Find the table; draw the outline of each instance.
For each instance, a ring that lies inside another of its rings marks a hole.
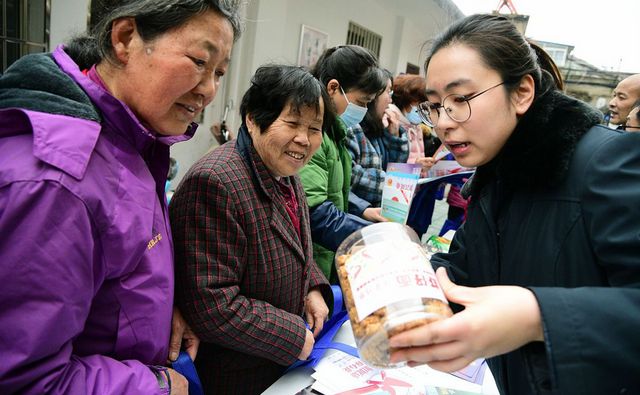
[[[446,373],[433,370],[426,366],[423,366],[418,369],[424,369],[429,378],[429,384],[436,386],[454,388],[460,390],[491,395],[500,395],[489,369],[485,372],[484,381],[482,386],[469,382]],[[314,371],[312,367],[303,366],[290,371],[269,387],[262,395],[294,395],[299,393],[303,394],[311,392],[300,392],[312,384],[314,380],[310,377]],[[355,346],[355,342],[351,328],[350,322],[347,320],[339,330],[334,338],[335,341]],[[328,350],[327,355],[337,351],[333,350]]]

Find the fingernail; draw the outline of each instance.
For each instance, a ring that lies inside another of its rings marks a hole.
[[[178,356],[176,352],[171,352],[170,354],[170,358],[173,362],[174,361],[176,360]]]

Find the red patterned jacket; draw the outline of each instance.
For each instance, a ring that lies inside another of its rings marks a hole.
[[[220,394],[250,394],[262,392],[281,375],[287,365],[295,362],[302,349],[305,338],[305,325],[302,318],[304,299],[310,288],[320,285],[327,304],[331,305],[328,282],[312,258],[312,252],[308,208],[298,176],[289,177],[298,201],[301,233],[299,237],[286,211],[284,201],[278,192],[278,186],[253,147],[247,132],[241,128],[238,138],[207,154],[190,169],[171,200],[170,215],[175,246],[177,301],[190,324],[202,341],[196,364],[206,392]]]

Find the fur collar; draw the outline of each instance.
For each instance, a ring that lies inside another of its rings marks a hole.
[[[552,90],[544,93],[535,101],[530,109],[519,121],[516,128],[498,156],[491,162],[478,168],[474,176],[465,186],[465,195],[475,195],[488,183],[497,176],[501,178],[505,185],[513,189],[534,191],[557,185],[564,179],[573,153],[580,138],[594,125],[600,123],[602,117],[601,113],[583,102],[567,96],[558,91]]]
[[[59,114],[101,122],[101,117],[88,96],[57,64],[50,53],[40,53],[25,56],[16,61],[0,78],[0,108],[21,108],[53,114]]]

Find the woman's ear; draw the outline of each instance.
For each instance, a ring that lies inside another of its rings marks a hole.
[[[254,120],[251,114],[247,114],[245,117],[245,121],[247,128],[247,130],[252,137],[255,132],[257,131],[255,130],[259,131],[259,127],[255,124]]]
[[[127,64],[130,56],[131,49],[131,45],[135,35],[137,34],[137,27],[134,18],[121,18],[112,22],[111,39],[113,49],[115,57],[123,64]]]
[[[530,74],[526,74],[521,80],[519,85],[516,89],[512,94],[514,104],[517,116],[522,116],[528,110],[532,103],[535,96],[535,82],[533,78]]]
[[[340,87],[340,83],[335,79],[331,79],[327,84],[326,89],[327,87],[327,91],[329,94],[331,96],[337,92],[335,91],[339,91]]]

